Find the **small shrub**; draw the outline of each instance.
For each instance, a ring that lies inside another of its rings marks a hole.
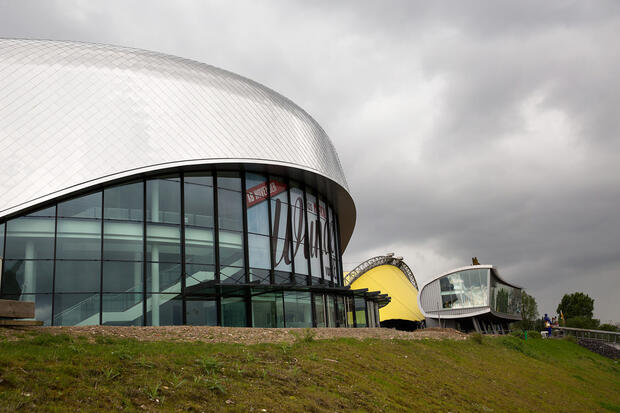
[[[208,357],[203,359],[197,360],[200,367],[204,373],[209,374],[215,373],[215,372],[221,368],[219,361],[217,359],[210,357]]]
[[[302,337],[298,337],[296,341],[298,342],[305,343],[310,343],[315,341],[316,333],[315,329],[309,328],[305,328],[304,332]]]
[[[542,336],[540,332],[538,331],[531,330],[527,332],[528,336],[528,339],[542,339]]]
[[[470,335],[470,339],[474,342],[479,344],[483,344],[483,339],[484,341],[483,335],[480,333],[473,333]]]

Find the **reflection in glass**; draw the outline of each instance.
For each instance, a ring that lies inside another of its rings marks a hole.
[[[146,283],[147,291],[151,292],[174,293],[179,293],[181,290],[181,263],[151,262],[146,264],[147,276]]]
[[[85,219],[59,218],[57,226],[56,259],[101,259],[101,221],[92,219],[84,220]]]
[[[213,265],[190,264],[186,264],[186,277],[185,281],[186,285],[186,294],[200,294],[211,293],[213,289],[213,285],[215,281],[215,270]]]
[[[249,264],[251,268],[255,268],[270,269],[270,241],[268,236],[257,235],[253,234],[248,234],[249,260]]]
[[[311,296],[309,292],[283,291],[284,299],[285,326],[289,328],[312,327],[312,319]]]
[[[126,184],[104,189],[104,218],[107,219],[130,221],[143,221],[143,210],[144,186],[143,182],[135,182],[137,183]]]
[[[138,326],[143,325],[143,294],[104,294],[102,296],[102,325]]]
[[[185,246],[186,262],[190,263],[211,264],[215,263],[215,253],[213,229],[199,228],[185,227]]]
[[[143,266],[142,262],[111,261],[104,261],[103,266],[103,292],[134,293],[143,291]]]
[[[323,294],[315,294],[314,297],[315,301],[314,306],[315,304],[316,327],[327,327],[326,321],[325,306],[325,298]]]
[[[52,293],[53,265],[53,261],[14,260],[7,260],[2,263],[4,270],[2,277],[2,288],[3,298],[12,299],[18,299],[21,294],[45,293]]]
[[[79,197],[58,204],[58,217],[75,218],[84,218],[99,219],[101,218],[102,198],[102,192],[98,192],[88,195]]]
[[[177,177],[170,177],[172,178],[146,180],[146,186],[147,196],[146,200],[147,216],[147,221],[151,222],[180,224],[180,179]]]
[[[366,302],[364,298],[356,297],[355,296],[354,301],[356,316],[356,321],[357,327],[367,327],[366,316]]]
[[[208,300],[200,298],[195,298],[195,299],[188,297],[186,304],[186,317],[187,325],[217,326],[217,304],[215,300]]]
[[[242,233],[237,232],[225,231],[219,230],[219,247],[220,263],[222,267],[231,265],[241,267],[245,264],[244,263],[243,238]]]
[[[99,292],[92,294],[54,294],[54,325],[72,326],[73,325],[88,325],[99,324],[100,298]]]
[[[258,327],[269,328],[284,327],[282,292],[275,292],[273,293],[265,293],[258,295],[252,296],[252,327]]]
[[[184,189],[185,203],[185,225],[214,228],[214,207],[212,181],[212,177],[210,176],[199,176],[185,177],[185,185]]]
[[[147,325],[154,326],[181,325],[183,320],[182,309],[182,300],[180,296],[175,294],[149,294],[147,297],[147,313],[146,315]]]
[[[221,171],[217,173],[217,184],[218,188],[221,188],[239,192],[241,191],[241,187],[240,174],[237,172]]]
[[[103,260],[128,260],[132,261],[136,260],[141,261],[143,258],[143,224],[139,222],[134,222],[104,221],[103,252]]]
[[[100,261],[65,261],[57,260],[55,272],[55,293],[84,292],[96,292],[100,291],[100,284],[101,280],[100,275],[101,264]]]
[[[54,218],[35,218],[24,217],[7,221],[5,255],[5,259],[54,259],[54,239],[55,225]]]
[[[267,201],[268,195],[268,190],[266,177],[256,174],[246,173],[246,194],[247,214],[248,232],[265,235],[269,235],[269,228],[268,205]]]
[[[242,197],[241,193],[222,189],[218,190],[218,222],[220,230],[228,230],[243,231]]]
[[[439,279],[442,301],[442,308],[468,308],[488,305],[488,290],[487,285],[488,269],[472,269],[449,274]]]
[[[246,327],[246,316],[245,301],[243,297],[222,297],[221,302],[222,326],[239,327]]]
[[[47,326],[51,325],[52,315],[52,294],[24,294],[18,297],[11,297],[8,299],[16,299],[20,301],[31,302],[35,302],[35,315],[34,319],[43,322],[43,325]]]
[[[244,268],[228,266],[221,268],[220,275],[220,282],[228,284],[245,284],[245,272]]]
[[[147,226],[147,239],[146,250],[147,254],[146,261],[156,261],[181,262],[180,232],[180,226],[176,225],[160,224],[149,223]]]

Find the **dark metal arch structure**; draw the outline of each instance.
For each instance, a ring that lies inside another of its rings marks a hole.
[[[368,259],[356,267],[354,269],[344,276],[344,281],[345,285],[350,285],[365,273],[374,268],[384,265],[391,265],[400,269],[407,277],[414,287],[418,290],[418,285],[413,273],[409,266],[403,261],[402,257],[395,257],[391,253],[390,255],[378,256]]]

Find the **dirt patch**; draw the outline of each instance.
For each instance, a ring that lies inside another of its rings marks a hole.
[[[319,328],[313,329],[291,328],[247,328],[225,327],[187,326],[142,327],[96,326],[71,327],[53,326],[55,327],[32,327],[0,328],[0,336],[8,340],[15,340],[23,338],[30,332],[57,334],[67,334],[73,336],[84,336],[92,341],[99,336],[108,336],[120,338],[129,338],[141,341],[167,341],[224,343],[238,343],[247,344],[285,342],[293,342],[310,335],[315,339],[353,338],[358,339],[401,339],[408,340],[431,339],[442,339],[461,340],[466,339],[467,335],[452,329],[431,328],[409,332],[378,328]]]

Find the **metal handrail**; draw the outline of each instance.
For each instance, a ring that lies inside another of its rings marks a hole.
[[[566,327],[553,327],[553,329],[559,330],[579,338],[601,341],[612,343],[616,343],[620,342],[620,332],[616,332],[603,330],[585,329]]]
[[[350,285],[365,273],[372,269],[382,265],[391,265],[400,269],[407,277],[414,287],[418,290],[417,282],[412,271],[406,263],[401,258],[390,256],[376,256],[365,261],[356,267],[354,269],[344,276],[344,285]]]

